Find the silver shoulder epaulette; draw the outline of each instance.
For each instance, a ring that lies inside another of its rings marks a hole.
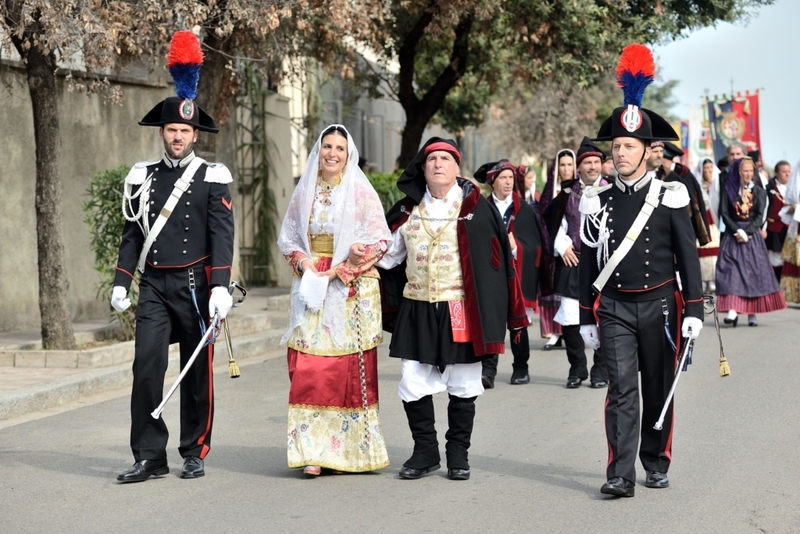
[[[668,207],[675,209],[686,207],[690,201],[690,197],[687,189],[681,182],[662,182],[662,186],[664,189],[664,193],[661,202]]]
[[[231,183],[233,181],[232,176],[228,168],[223,163],[207,163],[208,167],[204,179],[205,182],[225,184]]]
[[[158,163],[158,161],[142,161],[134,164],[125,179],[126,183],[134,185],[140,185],[144,183],[147,177],[147,167]]]

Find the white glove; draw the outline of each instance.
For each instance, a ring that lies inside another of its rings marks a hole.
[[[703,326],[702,321],[695,317],[685,317],[683,321],[682,328],[681,332],[683,337],[692,339],[696,339],[698,337],[699,333]]]
[[[596,325],[580,325],[580,334],[583,339],[586,346],[590,347],[595,350],[600,348],[600,341],[598,329]]]
[[[224,319],[231,308],[233,303],[232,297],[225,286],[218,286],[213,288],[209,300],[209,316],[213,317],[216,311],[219,311],[220,318]]]
[[[114,286],[112,290],[111,301],[111,306],[118,312],[123,312],[130,307],[131,303],[130,299],[126,297],[127,291],[124,287],[120,286]]]
[[[742,238],[744,243],[748,242],[749,241],[749,237],[743,229],[738,229],[737,232],[741,237]]]

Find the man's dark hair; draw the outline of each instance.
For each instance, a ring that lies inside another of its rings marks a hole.
[[[785,160],[780,160],[780,161],[776,163],[774,168],[776,174],[778,173],[781,166],[788,166],[791,171],[791,166],[789,162]]]

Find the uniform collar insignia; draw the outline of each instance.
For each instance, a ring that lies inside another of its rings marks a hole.
[[[633,191],[637,192],[647,185],[654,176],[654,172],[648,170],[644,176],[637,181],[631,186],[627,186],[621,179],[618,175],[615,181],[615,185],[619,188],[621,192],[627,192],[628,188],[632,187]]]
[[[178,163],[177,167],[184,168],[196,157],[193,151],[191,153],[181,160]],[[173,168],[175,167],[170,159],[164,154],[163,161],[168,168]]]

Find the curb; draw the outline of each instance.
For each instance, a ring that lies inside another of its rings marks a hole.
[[[134,341],[129,341],[113,346],[92,349],[95,359],[102,359],[111,364],[82,369],[73,375],[0,394],[0,422],[51,408],[84,398],[125,388],[131,390],[133,378],[131,368],[133,357]],[[289,302],[289,295],[280,295],[266,298],[266,307],[248,314],[232,315],[235,319],[231,324],[234,359],[240,364],[262,357],[269,359],[281,356],[286,353],[268,354],[281,349],[280,340],[285,330],[283,315]],[[180,364],[179,346],[175,344],[170,346],[169,358],[165,386],[169,386],[179,373]],[[213,373],[227,373],[228,353],[223,337],[217,339],[217,349]],[[117,360],[109,362],[113,353]],[[46,367],[42,364],[28,367]],[[78,367],[63,364],[61,367]],[[30,354],[36,351],[21,351]],[[126,356],[119,356],[120,351]]]

